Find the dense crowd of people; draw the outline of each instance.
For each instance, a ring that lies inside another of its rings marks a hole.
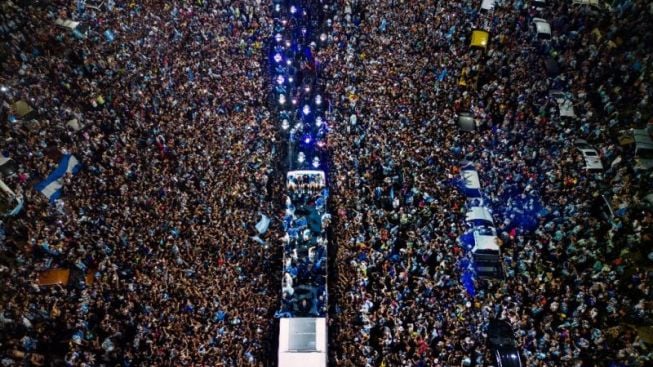
[[[335,24],[333,53],[344,52],[344,57],[330,59],[329,89],[336,104],[330,143],[334,162],[333,192],[337,249],[338,284],[331,291],[335,304],[331,350],[336,366],[495,366],[486,346],[487,323],[492,319],[508,320],[515,330],[524,366],[649,366],[652,352],[632,326],[651,326],[650,259],[653,214],[639,202],[651,188],[650,172],[633,170],[632,149],[618,145],[616,131],[644,125],[650,115],[651,22],[648,5],[643,1],[624,1],[612,12],[591,10],[589,6],[571,6],[571,2],[553,0],[540,9],[525,1],[499,1],[493,11],[479,12],[480,1],[435,1],[431,2],[351,0],[342,10]],[[499,233],[505,274],[504,281],[475,279],[470,290],[463,282],[467,252],[459,239],[465,232],[466,199],[459,189],[459,169],[463,161],[474,162]],[[598,175],[584,170],[584,160],[573,145],[576,138],[584,138],[599,149],[606,171]],[[578,120],[564,121],[559,115],[557,102],[547,97],[551,88],[571,93]],[[550,41],[538,38],[531,23],[534,16],[546,19],[554,30]],[[478,28],[490,31],[488,49],[470,48],[470,34]],[[463,132],[456,124],[461,113],[470,113],[481,128],[474,132]],[[550,78],[541,62],[550,56],[560,65],[561,75]],[[616,217],[603,219],[599,205],[603,194],[612,205]]]
[[[274,312],[279,306],[279,285],[280,253],[269,241],[280,233],[278,222],[272,223],[267,237],[251,240],[259,212],[269,215],[278,211],[274,191],[283,192],[283,180],[273,184],[274,168],[272,164],[275,126],[268,113],[264,44],[269,36],[269,5],[254,1],[160,1],[94,3],[69,1],[3,2],[1,27],[3,40],[2,81],[2,152],[20,164],[19,174],[2,180],[27,198],[22,216],[6,220],[2,254],[4,286],[0,308],[0,360],[3,365],[137,366],[156,365],[230,366],[263,365],[268,362]],[[66,177],[61,200],[51,206],[44,195],[30,187],[52,171],[60,153],[73,153],[85,168],[75,177]],[[65,268],[91,273],[92,284],[39,287],[37,277],[43,270]],[[26,100],[36,111],[35,123],[23,121],[10,122],[12,102]],[[74,31],[54,24],[57,19],[79,21],[80,25]],[[77,131],[65,125],[74,118],[83,128]],[[104,35],[111,30],[113,39]]]
[[[555,0],[540,8],[525,0],[499,0],[492,11],[479,12],[480,1],[342,0],[324,3],[328,29],[315,53],[327,110],[330,196],[329,362],[337,366],[494,366],[485,343],[488,321],[499,318],[511,322],[526,366],[646,366],[653,358],[643,330],[653,324],[650,284],[653,214],[643,199],[652,189],[650,171],[636,168],[631,147],[621,144],[620,132],[651,123],[652,9],[646,0],[617,0],[610,12]],[[259,0],[105,2],[12,0],[0,4],[0,93],[0,152],[19,163],[18,173],[1,179],[26,200],[21,215],[0,221],[0,277],[6,286],[0,295],[0,362],[3,366],[34,365],[260,366],[274,364],[274,316],[284,292],[296,292],[281,275],[285,180],[276,167],[279,122],[270,110],[266,44],[273,33],[271,5]],[[505,276],[502,280],[474,279],[471,285],[462,281],[468,252],[460,239],[465,232],[466,199],[459,189],[462,161],[475,163],[499,233]],[[32,187],[54,169],[61,154],[74,154],[84,167],[79,174],[65,176],[62,198],[54,203]],[[573,142],[580,137],[598,148],[605,168],[601,173],[588,172]],[[563,119],[549,90],[562,90],[571,94],[577,119]],[[49,269],[71,269],[70,284],[39,286],[39,274]],[[553,31],[550,41],[538,37],[532,25],[534,16],[548,20]],[[480,27],[491,34],[486,48],[470,48],[470,33]],[[463,132],[456,123],[461,113],[470,113],[480,128]],[[35,109],[28,120],[16,115],[15,101],[24,101]],[[253,226],[262,213],[272,218],[268,232],[261,235]],[[554,77],[542,63],[553,58],[562,70]],[[70,29],[54,23],[58,19],[80,21]],[[318,313],[307,305],[304,315]]]

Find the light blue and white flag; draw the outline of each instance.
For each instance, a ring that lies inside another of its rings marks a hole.
[[[62,156],[57,167],[48,176],[48,177],[34,186],[35,189],[40,192],[48,198],[50,202],[53,202],[60,198],[62,190],[63,181],[63,177],[68,173],[75,175],[78,173],[81,168],[80,162],[71,154],[67,154]]]
[[[261,219],[255,226],[259,234],[263,234],[267,231],[270,224],[270,218],[265,215],[261,214]]]

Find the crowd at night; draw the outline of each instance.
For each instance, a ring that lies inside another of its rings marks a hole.
[[[499,367],[487,340],[490,323],[500,319],[511,327],[522,366],[641,367],[653,364],[653,301],[651,291],[653,256],[653,103],[653,4],[645,0],[497,0],[490,9],[482,9],[481,0],[359,0],[31,1],[13,0],[0,3],[0,201],[0,365],[14,366],[277,366],[278,317],[327,317],[329,366]],[[286,177],[288,128],[281,102],[291,104],[287,69],[279,80],[275,46],[303,28],[295,7],[312,18],[305,53],[293,53],[294,77],[310,84],[312,102],[319,91],[320,123],[313,118],[304,148],[319,138],[320,159],[314,161],[327,175]],[[466,215],[472,202],[466,197],[461,171],[465,165],[479,173],[482,198],[494,222],[503,272],[498,278],[474,274]],[[488,36],[481,43],[471,37],[475,31]],[[268,218],[264,231],[256,224]]]

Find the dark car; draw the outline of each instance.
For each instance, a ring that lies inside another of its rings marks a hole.
[[[513,330],[511,326],[508,322],[501,320],[491,320],[488,326],[487,335],[487,340],[488,346],[492,354],[492,361],[495,361],[497,367],[522,367],[519,351],[516,347],[516,343]]]

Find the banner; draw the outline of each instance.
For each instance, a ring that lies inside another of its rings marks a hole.
[[[60,198],[63,184],[63,177],[68,173],[75,175],[80,171],[81,165],[77,159],[72,154],[67,154],[62,157],[54,171],[52,171],[48,177],[34,186],[35,189],[40,192],[48,198],[50,202],[53,202]]]

